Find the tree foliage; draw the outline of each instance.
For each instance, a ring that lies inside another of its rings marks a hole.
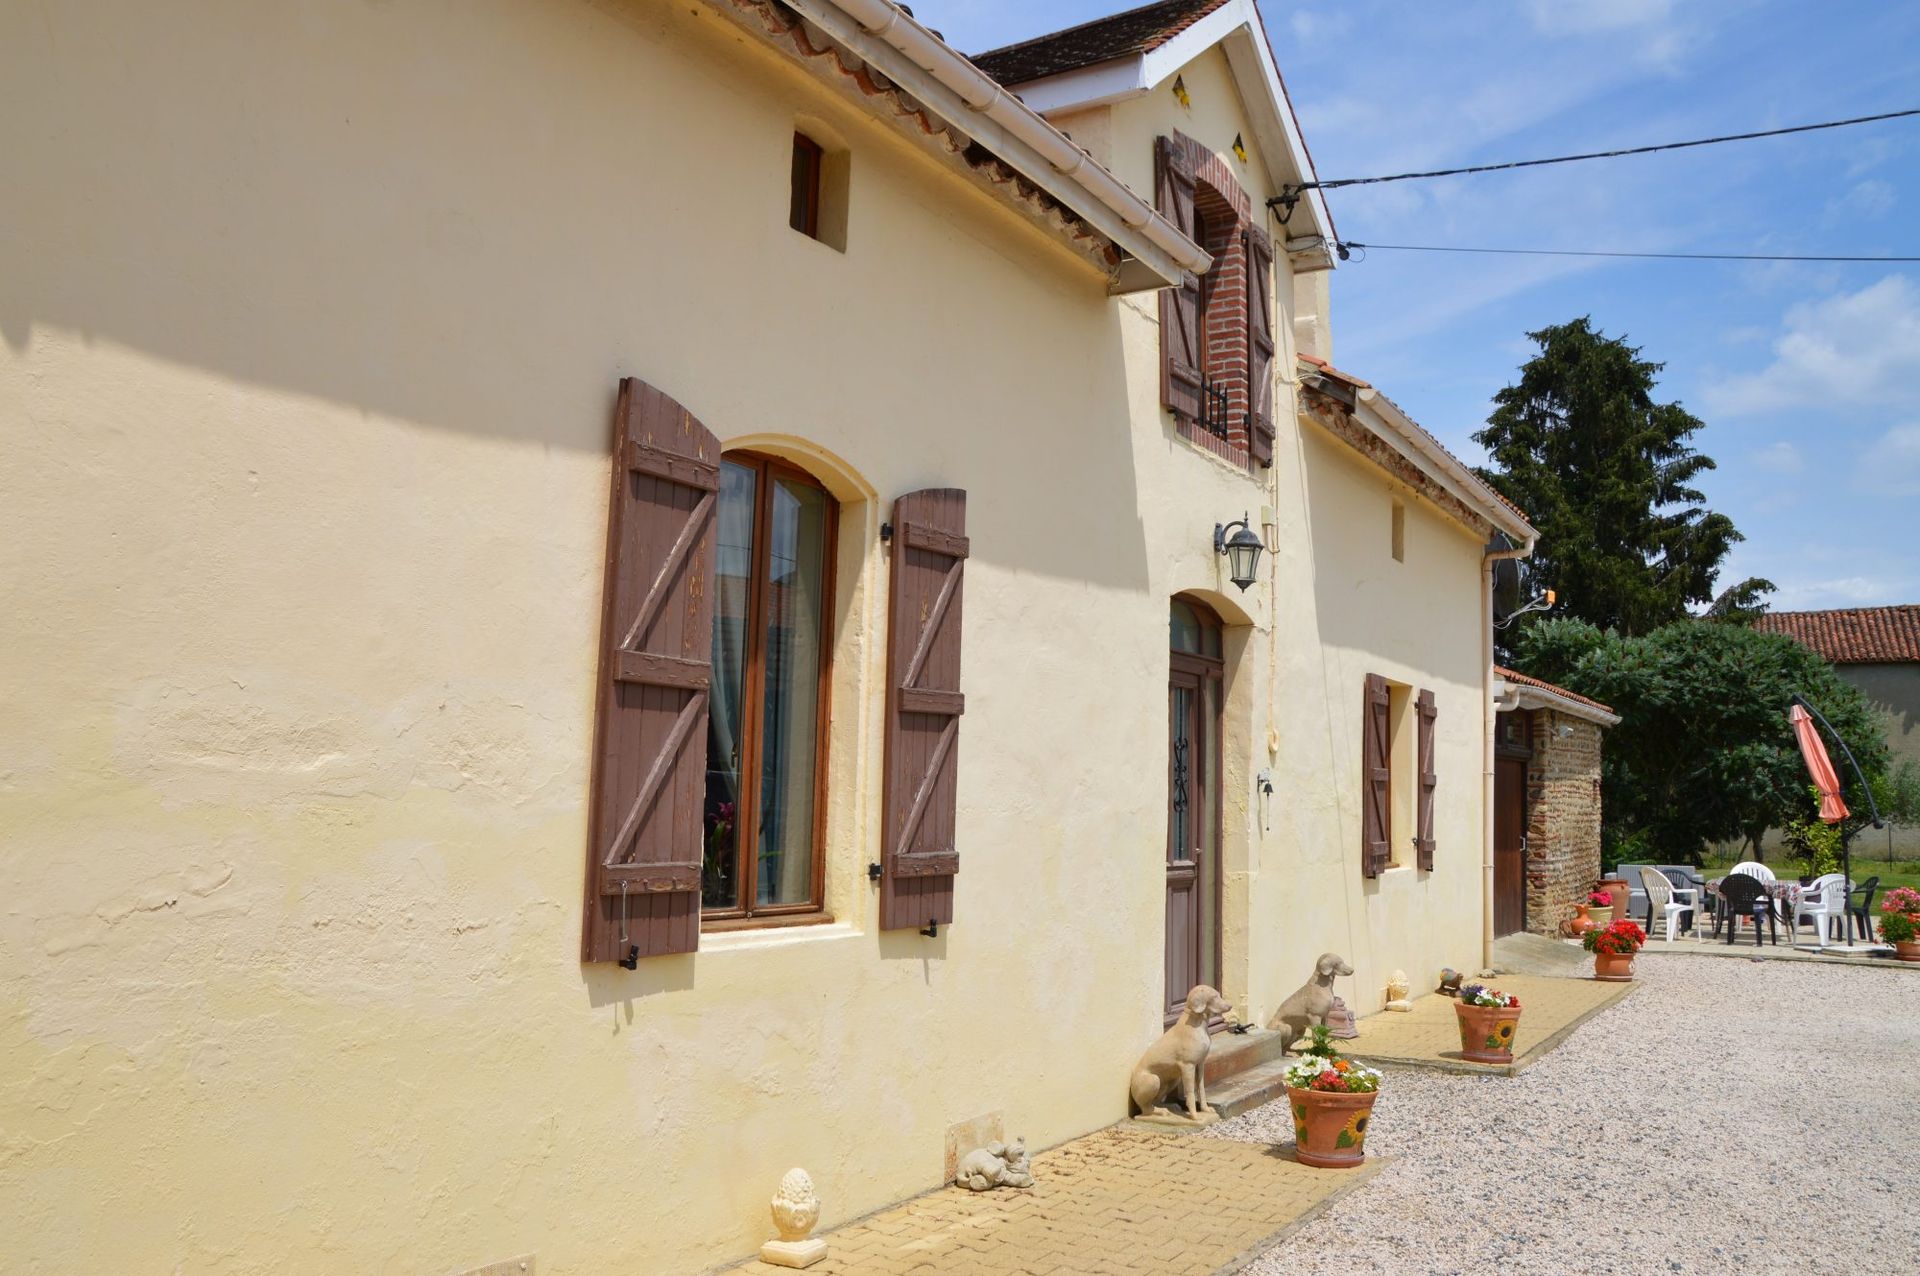
[[[1772,584],[1756,577],[1715,594],[1721,563],[1741,537],[1727,515],[1708,511],[1694,481],[1716,465],[1688,441],[1704,424],[1677,404],[1653,399],[1660,364],[1644,360],[1624,339],[1605,337],[1585,317],[1528,334],[1540,352],[1523,366],[1517,382],[1498,392],[1487,427],[1475,435],[1494,463],[1481,475],[1528,514],[1541,536],[1528,568],[1533,583],[1558,593],[1556,613],[1636,636],[1689,617],[1697,606],[1723,619],[1746,619],[1760,610]]]
[[[1713,621],[1687,620],[1632,638],[1575,619],[1549,619],[1526,630],[1520,640],[1520,668],[1611,706],[1623,720],[1607,734],[1602,758],[1608,854],[1627,841],[1658,862],[1695,862],[1707,843],[1744,836],[1757,845],[1761,834],[1804,813],[1808,776],[1786,714],[1796,691],[1821,710],[1847,742],[1878,793],[1891,792],[1885,716],[1816,654],[1786,636]],[[1867,804],[1840,751],[1828,740],[1849,806],[1863,817]]]

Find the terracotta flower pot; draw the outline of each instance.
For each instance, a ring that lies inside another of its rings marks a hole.
[[[1512,1047],[1521,1010],[1513,1007],[1485,1007],[1456,1002],[1455,1007],[1460,1031],[1462,1055],[1466,1060],[1483,1063],[1504,1064],[1513,1061]]]
[[[1595,928],[1596,923],[1590,915],[1590,906],[1586,904],[1575,904],[1575,915],[1569,925],[1570,932],[1576,937],[1581,936]]]
[[[1602,953],[1594,953],[1595,970],[1594,978],[1603,981],[1623,982],[1633,980],[1632,969],[1634,954],[1614,955]]]
[[[1295,1125],[1297,1158],[1302,1164],[1324,1168],[1353,1168],[1364,1162],[1364,1142],[1377,1092],[1355,1093],[1319,1091],[1289,1087],[1288,1094]]]
[[[1912,941],[1894,941],[1894,947],[1898,958],[1903,961],[1912,962],[1920,962],[1920,940]]]

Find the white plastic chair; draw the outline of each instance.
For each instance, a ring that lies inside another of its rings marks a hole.
[[[1845,905],[1852,886],[1841,873],[1829,873],[1818,878],[1801,892],[1794,906],[1790,932],[1797,939],[1798,927],[1803,916],[1815,921],[1820,946],[1826,946],[1833,924],[1844,923]]]
[[[1678,918],[1683,912],[1692,911],[1698,925],[1699,911],[1698,891],[1693,888],[1677,888],[1665,874],[1652,867],[1642,867],[1640,871],[1643,888],[1649,901],[1649,922],[1656,911],[1664,917],[1665,939],[1670,946],[1677,932]]]

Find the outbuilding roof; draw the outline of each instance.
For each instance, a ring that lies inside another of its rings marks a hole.
[[[1002,83],[1012,85],[1078,69],[1120,57],[1153,51],[1210,13],[1224,6],[1230,0],[1159,0],[1153,3],[972,56],[972,62]]]
[[[1495,665],[1494,670],[1497,676],[1512,684],[1534,688],[1597,710],[1610,715],[1614,712],[1611,707],[1562,687],[1508,668]]]
[[[1755,620],[1755,628],[1790,636],[1834,664],[1881,663],[1920,663],[1920,603],[1880,607],[1767,613]]]

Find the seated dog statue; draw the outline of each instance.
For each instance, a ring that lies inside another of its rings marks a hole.
[[[1316,960],[1313,978],[1282,1002],[1269,1021],[1269,1028],[1284,1034],[1283,1050],[1288,1050],[1315,1026],[1326,1024],[1328,1015],[1334,1004],[1333,984],[1335,977],[1354,974],[1352,966],[1338,954],[1326,951]]]
[[[1183,1095],[1186,1117],[1197,1120],[1201,1114],[1218,1115],[1206,1102],[1204,1068],[1211,1044],[1206,1026],[1210,1017],[1231,1012],[1232,1006],[1212,987],[1197,984],[1190,991],[1179,1019],[1141,1056],[1130,1081],[1130,1095],[1137,1113],[1171,1112],[1163,1106],[1177,1088]]]
[[[1030,1188],[1034,1184],[1023,1139],[1017,1138],[1010,1144],[992,1142],[967,1154],[958,1165],[955,1180],[956,1185],[974,1191],[985,1191],[999,1187]]]

